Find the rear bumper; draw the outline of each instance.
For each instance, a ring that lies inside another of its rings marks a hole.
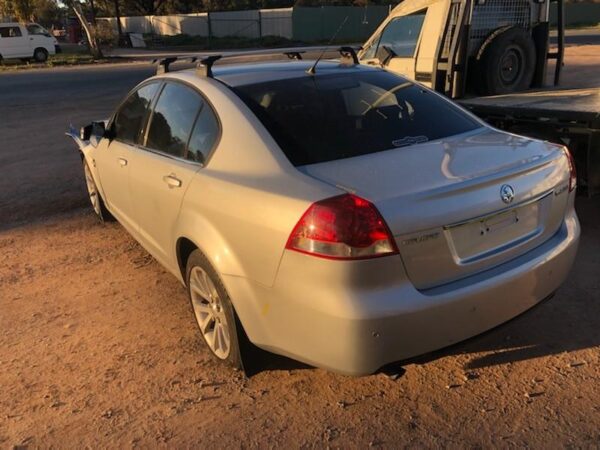
[[[524,312],[554,292],[568,276],[576,254],[580,231],[575,211],[571,208],[558,232],[542,245],[522,256],[485,272],[436,288],[418,292],[405,277],[400,258],[389,257],[355,263],[324,261],[294,252],[285,252],[275,286],[271,288],[257,286],[242,278],[226,277],[225,283],[249,337],[259,347],[344,374],[361,375],[372,373],[388,363],[409,358],[448,346],[493,328]]]

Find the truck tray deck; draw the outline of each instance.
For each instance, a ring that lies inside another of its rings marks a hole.
[[[457,102],[492,125],[510,132],[566,144],[575,156],[578,173],[578,182],[581,189],[591,196],[600,193],[600,88],[587,88],[583,89],[550,89],[487,97],[464,98]]]
[[[587,89],[552,89],[486,97],[467,98],[459,100],[460,104],[478,114],[486,112],[492,114],[496,112],[503,114],[512,114],[520,116],[532,115],[539,117],[572,121],[577,120],[595,122],[600,130],[600,92],[600,88],[589,88]]]

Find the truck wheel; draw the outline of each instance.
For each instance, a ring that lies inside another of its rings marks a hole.
[[[115,220],[111,213],[110,213],[106,207],[99,191],[98,190],[87,163],[84,159],[83,163],[85,180],[89,198],[94,211],[102,223],[103,222],[111,222]]]
[[[536,52],[533,40],[527,31],[518,27],[512,27],[495,36],[484,51],[480,61],[481,76],[483,92],[487,95],[493,95],[504,94],[529,89],[533,80],[536,61]]]
[[[45,62],[48,58],[48,51],[42,48],[38,48],[36,49],[35,49],[33,57],[37,63],[38,62],[42,63]]]
[[[194,250],[189,256],[186,267],[186,282],[189,297],[198,326],[205,342],[214,357],[237,369],[242,369],[242,362],[239,341],[241,326],[237,317],[230,299],[220,278],[205,256],[198,250]]]

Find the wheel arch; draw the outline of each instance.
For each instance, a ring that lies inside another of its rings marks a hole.
[[[519,27],[516,25],[508,25],[506,26],[500,27],[491,32],[488,36],[483,42],[480,46],[475,56],[476,61],[480,61],[485,51],[494,40],[498,36],[511,29]]]
[[[219,252],[217,249],[220,245],[208,245],[208,250],[197,244],[197,241],[187,236],[182,236],[177,239],[175,247],[176,247],[177,262],[182,283],[187,287],[186,273],[187,263],[192,253],[197,250],[201,253],[216,272],[219,277],[224,288],[228,295],[234,310],[240,322],[241,329],[248,340],[248,325],[253,331],[252,318],[256,316],[256,308],[252,302],[244,301],[242,296],[232,295],[232,289],[228,282],[231,277],[222,275],[232,275],[235,270],[235,261],[223,258],[223,254],[227,252]],[[202,233],[205,238],[207,233]]]
[[[177,238],[175,242],[175,256],[181,281],[186,285],[186,269],[187,261],[191,253],[197,249],[203,254],[221,278],[228,276],[246,277],[246,275],[237,257],[223,235],[206,218],[194,213],[186,213],[182,211],[178,221],[179,229],[176,234]],[[226,284],[226,280],[222,281]]]
[[[199,250],[198,246],[190,239],[186,237],[181,237],[177,239],[176,246],[176,256],[180,274],[185,285],[186,283],[186,272],[187,262],[191,254],[195,250]]]

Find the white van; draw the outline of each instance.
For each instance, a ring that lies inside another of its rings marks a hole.
[[[38,62],[42,62],[46,61],[49,55],[53,55],[60,52],[60,48],[56,39],[50,35],[50,33],[38,24],[32,23],[24,25],[17,23],[0,23],[0,60],[12,58],[28,59],[32,58]]]

